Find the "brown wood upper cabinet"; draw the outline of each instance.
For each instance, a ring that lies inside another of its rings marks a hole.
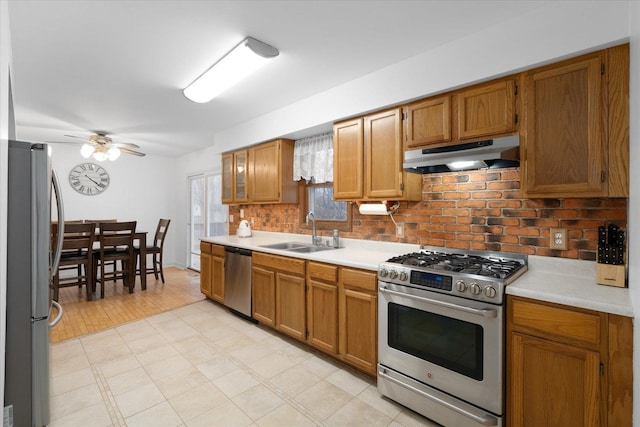
[[[297,182],[293,181],[293,155],[294,141],[285,139],[280,139],[258,145],[250,148],[251,199],[252,203],[298,203]]]
[[[517,130],[516,109],[517,77],[509,77],[473,86],[449,93],[428,98],[404,106],[405,121],[405,149],[414,149],[424,147],[448,145],[490,137],[512,134]]]
[[[521,136],[521,182],[523,195],[527,197],[628,197],[629,148],[628,135],[629,108],[628,103],[628,74],[629,68],[628,45],[622,45],[526,72],[524,95],[526,125]]]
[[[512,133],[515,129],[515,101],[516,87],[514,78],[502,81],[492,82],[472,87],[461,91],[457,93],[458,129],[458,139],[467,140]]]
[[[403,170],[402,119],[401,108],[395,108],[359,118],[334,124],[334,199],[339,200],[421,200],[422,179],[420,175],[407,173]]]
[[[451,94],[433,97],[409,105],[405,107],[406,121],[406,148],[411,149],[444,143],[452,141],[452,127]]]
[[[294,141],[285,139],[279,139],[242,150],[222,155],[222,203],[298,203],[297,182],[293,181],[292,174]]]
[[[222,196],[221,198],[223,203],[240,203],[249,201],[248,170],[248,150],[245,149],[230,153],[226,153],[222,155]]]

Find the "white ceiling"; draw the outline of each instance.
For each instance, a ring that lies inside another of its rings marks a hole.
[[[176,156],[212,145],[216,133],[364,75],[535,9],[549,3],[530,1],[193,1],[146,0],[115,1],[9,0],[12,46],[12,81],[18,139],[34,141],[73,141],[63,134],[87,136],[96,131],[108,132],[115,142],[135,142],[148,154]],[[182,89],[246,36],[251,36],[280,49],[280,56],[256,73],[207,104],[192,103],[181,94]]]

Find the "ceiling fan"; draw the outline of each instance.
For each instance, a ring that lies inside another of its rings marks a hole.
[[[123,153],[129,154],[142,157],[146,154],[133,150],[141,148],[137,145],[132,143],[115,143],[106,133],[98,132],[86,138],[70,135],[64,135],[65,137],[76,138],[85,142],[74,142],[46,141],[53,143],[72,143],[83,144],[80,151],[82,156],[86,158],[93,156],[95,160],[102,161],[108,159],[114,161]]]

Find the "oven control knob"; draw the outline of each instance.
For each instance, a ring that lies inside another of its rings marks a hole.
[[[460,280],[458,280],[455,285],[456,290],[459,292],[465,292],[467,288],[467,286],[464,281]]]
[[[408,275],[405,271],[401,271],[399,274],[399,280],[404,281],[406,281],[408,279]]]
[[[382,277],[387,277],[388,275],[388,270],[387,272],[386,268],[381,268],[379,272],[379,276]]]
[[[394,270],[391,270],[389,273],[389,278],[392,279],[396,279],[398,275],[398,272]]]
[[[481,294],[482,290],[479,284],[475,282],[473,282],[470,286],[470,290],[473,295],[477,295]]]
[[[496,296],[497,292],[495,288],[491,286],[487,286],[484,290],[485,295],[490,298],[494,298]]]

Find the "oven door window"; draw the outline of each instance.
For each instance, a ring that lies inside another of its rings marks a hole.
[[[479,325],[393,303],[388,303],[388,345],[397,350],[409,354],[479,381],[483,380],[483,328]]]

